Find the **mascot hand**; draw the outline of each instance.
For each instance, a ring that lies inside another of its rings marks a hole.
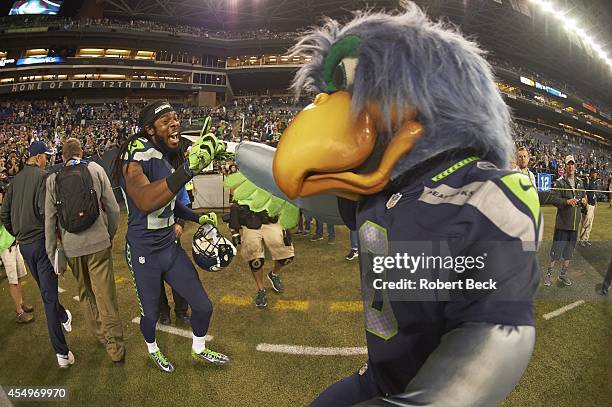
[[[225,142],[221,141],[220,140],[215,153],[214,159],[227,161],[228,160],[234,160],[235,158],[235,154],[227,151],[227,146]]]
[[[251,211],[258,212],[267,211],[268,215],[272,217],[278,216],[278,223],[285,229],[291,229],[297,225],[299,214],[299,208],[287,201],[277,197],[266,191],[258,187],[238,172],[227,176],[224,183],[225,187],[234,190],[233,195],[234,201],[241,205],[247,205]]]
[[[217,227],[217,217],[216,213],[212,212],[209,212],[211,213],[201,215],[198,220],[199,225],[209,224],[215,227]]]
[[[198,174],[207,167],[208,167],[214,158],[220,143],[213,134],[209,133],[196,140],[192,145],[189,156],[189,168],[194,174]]]

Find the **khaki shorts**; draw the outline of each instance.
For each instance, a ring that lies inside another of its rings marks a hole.
[[[18,279],[27,275],[27,273],[24,261],[17,244],[7,249],[0,255],[5,268],[7,277],[9,284],[15,285],[19,283]]]
[[[258,229],[249,229],[245,227],[241,227],[241,255],[248,261],[260,258],[265,258],[264,243],[270,252],[273,260],[280,260],[289,258],[294,256],[294,249],[292,245],[285,245],[283,237],[283,229],[278,223],[272,224],[264,224]]]

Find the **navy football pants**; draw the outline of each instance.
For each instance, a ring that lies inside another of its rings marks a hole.
[[[174,244],[164,249],[151,252],[150,248],[141,248],[126,241],[126,259],[134,280],[140,305],[141,318],[140,323],[141,332],[148,343],[155,342],[155,327],[159,318],[160,308],[161,283],[164,279],[177,293],[185,299],[192,309],[191,324],[194,335],[201,337],[206,335],[212,313],[212,305],[203,287],[196,271],[190,259],[180,245]]]
[[[21,253],[28,268],[39,287],[45,310],[49,337],[53,348],[56,354],[64,355],[68,355],[68,348],[64,334],[60,323],[67,321],[68,317],[64,308],[59,301],[58,292],[58,277],[55,273],[52,265],[47,255],[45,247],[45,240],[42,239],[29,244],[20,243],[20,249]]]
[[[355,373],[335,383],[322,392],[311,404],[310,407],[334,407],[349,406],[375,398],[383,395],[378,389],[371,369],[367,369],[362,375]]]

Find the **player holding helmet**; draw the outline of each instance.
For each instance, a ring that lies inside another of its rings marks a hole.
[[[167,101],[159,100],[149,104],[141,110],[139,118],[140,132],[133,135],[120,147],[119,154],[114,164],[113,175],[120,182],[128,208],[128,229],[126,239],[126,258],[134,280],[141,312],[140,327],[148,348],[149,356],[161,371],[174,372],[174,366],[158,348],[155,338],[155,329],[159,314],[159,304],[162,278],[188,302],[192,310],[191,322],[193,334],[192,357],[197,360],[203,360],[222,365],[229,363],[228,357],[205,347],[205,338],[212,313],[212,305],[187,254],[176,242],[175,227],[175,217],[199,223],[216,225],[216,215],[212,213],[200,216],[176,200],[176,194],[194,176],[210,164],[215,157],[224,157],[226,147],[211,134],[205,134],[193,144],[189,158],[186,162],[179,146],[179,123],[176,112]]]

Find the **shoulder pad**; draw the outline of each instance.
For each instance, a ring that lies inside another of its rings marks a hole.
[[[145,150],[149,145],[149,140],[143,137],[139,137],[131,142],[128,146],[128,151],[132,154],[137,151],[141,150]]]

